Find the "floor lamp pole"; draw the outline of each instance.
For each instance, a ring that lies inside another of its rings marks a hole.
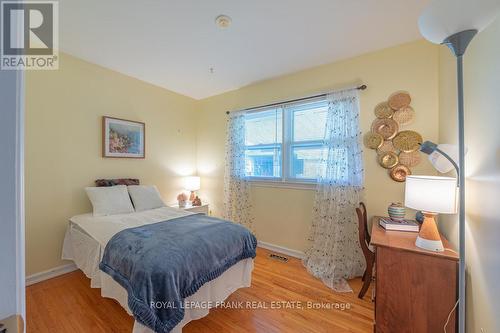
[[[459,209],[459,293],[459,306],[458,310],[459,326],[459,333],[465,333],[466,299],[466,278],[465,255],[465,173],[465,153],[464,130],[464,109],[463,86],[463,55],[457,57],[458,112],[458,123],[459,155]]]
[[[465,255],[465,163],[464,118],[464,99],[463,76],[463,56],[467,47],[472,39],[477,34],[477,30],[465,30],[447,38],[443,43],[449,47],[456,56],[457,66],[457,77],[458,129],[459,151],[459,170],[458,174],[460,187],[459,188],[459,284],[458,286],[459,292],[458,321],[459,333],[466,333],[466,278]]]

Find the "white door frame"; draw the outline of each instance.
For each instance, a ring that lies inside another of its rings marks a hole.
[[[0,70],[0,109],[2,120],[0,127],[2,139],[0,143],[2,154],[0,164],[1,189],[0,195],[5,201],[1,203],[0,216],[0,267],[2,271],[0,277],[0,320],[13,315],[20,315],[25,322],[26,315],[25,284],[25,227],[24,204],[24,119],[25,97],[25,71]],[[17,28],[19,35],[23,32],[23,28]],[[23,22],[16,22],[21,27]]]
[[[1,179],[0,200],[0,320],[13,315],[21,315],[25,319],[25,255],[24,200],[24,73],[20,71],[1,71],[0,72],[0,99],[2,103],[0,107],[0,137],[1,154],[0,159],[0,175]]]
[[[24,176],[25,172],[24,163],[24,157],[25,151],[24,147],[25,137],[24,127],[25,121],[25,76],[23,71],[18,71],[16,79],[17,104],[16,117],[16,209],[16,240],[17,256],[16,267],[17,293],[17,313],[22,315],[22,317],[26,322],[25,270],[25,187]]]

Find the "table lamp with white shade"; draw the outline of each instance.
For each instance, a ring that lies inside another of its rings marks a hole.
[[[455,214],[457,211],[457,179],[449,177],[423,176],[408,176],[406,179],[405,194],[405,206],[422,211],[425,217],[416,241],[416,246],[423,249],[431,251],[440,252],[444,250],[440,235],[435,222],[435,218],[437,214]]]
[[[193,202],[196,196],[195,192],[199,190],[200,190],[201,181],[199,176],[189,176],[184,178],[184,189],[191,192],[189,199],[189,201]]]

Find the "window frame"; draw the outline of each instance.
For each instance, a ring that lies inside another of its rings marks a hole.
[[[279,177],[270,177],[246,176],[245,178],[253,184],[257,186],[268,187],[284,187],[302,189],[314,189],[317,183],[317,178],[302,178],[294,177],[293,170],[293,149],[299,147],[314,147],[316,148],[325,147],[324,139],[314,140],[294,141],[293,135],[294,125],[294,111],[293,106],[307,104],[317,102],[323,102],[329,105],[326,97],[318,97],[302,100],[300,102],[286,103],[279,105],[275,105],[271,107],[260,108],[249,112],[252,113],[264,112],[276,108],[281,108],[282,124],[282,134],[281,143],[273,144],[263,144],[259,145],[245,146],[245,152],[250,149],[255,149],[261,146],[265,148],[276,146],[280,147],[281,151],[281,165]]]
[[[245,176],[245,180],[246,179],[253,182],[280,182],[283,177],[283,142],[283,132],[281,138],[281,142],[271,143],[248,145],[245,144],[245,155],[248,150],[267,149],[275,147],[279,147],[280,153],[280,161],[281,165],[280,170],[280,176],[276,177],[274,176],[270,177],[254,176]],[[276,106],[256,109],[245,113],[245,116],[249,114],[256,114],[262,112],[267,112],[273,110],[280,109],[282,122],[282,128],[283,126],[283,116],[284,110],[282,106],[278,105]]]

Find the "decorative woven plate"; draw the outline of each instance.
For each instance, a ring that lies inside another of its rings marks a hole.
[[[415,151],[419,149],[419,146],[423,141],[422,137],[419,133],[409,130],[399,132],[394,138],[393,143],[394,147],[404,152],[411,152]]]
[[[399,155],[399,163],[404,165],[410,168],[417,166],[421,161],[421,155],[420,151],[416,151],[407,153],[408,152],[401,152]]]
[[[397,165],[391,169],[389,173],[391,178],[395,181],[400,182],[405,182],[407,176],[411,175],[411,170],[407,167],[403,165],[399,164]]]
[[[382,143],[382,145],[377,149],[377,153],[380,154],[382,154],[386,152],[392,152],[396,153],[397,152],[392,142],[393,141],[387,140]]]
[[[409,106],[411,102],[411,97],[409,93],[404,91],[399,91],[394,93],[389,97],[388,101],[388,105],[394,110],[400,110],[401,108]]]
[[[364,138],[364,142],[365,146],[371,149],[376,149],[380,147],[383,144],[384,140],[382,136],[380,134],[372,132],[369,132],[365,134]]]
[[[377,118],[390,118],[392,117],[394,112],[389,106],[387,102],[381,102],[375,107],[374,112]]]
[[[399,127],[397,122],[392,119],[388,118],[380,119],[378,118],[373,121],[372,126],[371,128],[372,132],[380,134],[385,140],[394,138],[394,136],[398,133]]]
[[[413,121],[415,117],[415,113],[414,109],[410,106],[407,106],[395,111],[392,118],[401,126],[402,125],[408,125],[413,122]]]
[[[379,164],[383,167],[387,169],[390,169],[397,165],[399,159],[397,154],[393,152],[388,152],[381,154],[379,157]]]

